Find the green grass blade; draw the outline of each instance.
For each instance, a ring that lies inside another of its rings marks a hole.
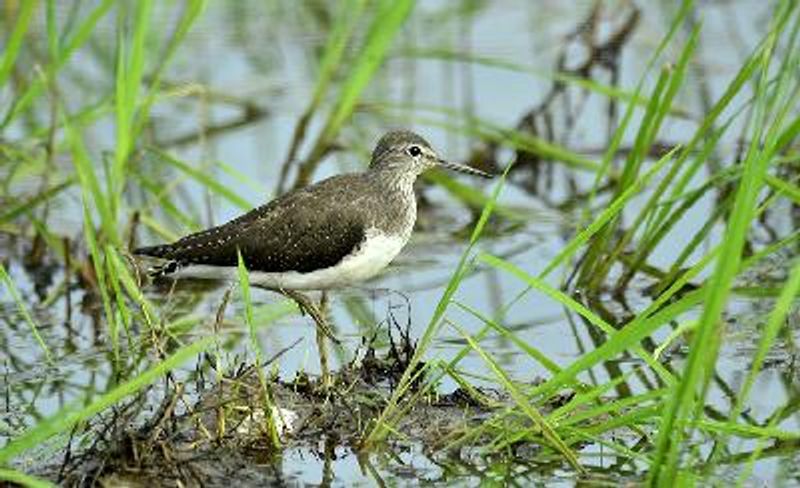
[[[118,323],[116,315],[111,305],[111,300],[108,289],[108,281],[106,275],[106,268],[104,264],[104,258],[101,252],[96,233],[89,208],[84,197],[83,204],[84,214],[83,225],[84,235],[97,281],[97,287],[101,297],[106,319],[106,323],[109,328],[110,336],[112,340],[118,337]],[[119,357],[118,350],[114,351],[115,356]],[[116,348],[116,341],[114,345]]]
[[[115,281],[119,282],[127,293],[140,308],[145,325],[150,329],[155,328],[157,317],[157,313],[153,304],[145,297],[136,281],[116,249],[110,246],[106,246],[106,258],[110,263],[110,267],[114,272]],[[127,306],[123,304],[122,307],[127,309]]]
[[[3,53],[0,57],[0,88],[4,86],[19,54],[26,33],[30,25],[31,18],[38,5],[38,0],[29,0],[17,4],[19,9],[14,27],[9,37],[4,43]],[[5,10],[13,10],[13,6],[8,5]]]
[[[531,394],[537,394],[548,395],[560,388],[571,383],[578,374],[602,361],[613,359],[619,354],[637,345],[640,341],[649,336],[664,324],[680,314],[697,307],[704,299],[703,293],[693,292],[685,295],[680,299],[666,306],[658,312],[649,317],[643,312],[634,320],[624,326],[599,347],[588,352],[553,376],[545,383],[532,389]],[[670,289],[665,294],[670,294]]]
[[[766,183],[792,200],[796,205],[800,205],[800,187],[794,185],[790,182],[781,179],[771,175],[766,175],[765,178]]]
[[[547,70],[528,66],[504,59],[467,52],[456,51],[445,48],[426,48],[403,49],[398,55],[406,57],[444,60],[459,63],[467,62],[487,67],[507,70],[513,72],[530,74],[536,77],[577,87],[611,99],[633,104],[640,107],[644,107],[650,102],[648,98],[613,85],[609,85],[595,79],[575,75],[567,72]],[[691,118],[686,110],[678,110],[674,109],[669,112],[676,117],[685,118]]]
[[[114,102],[116,118],[116,139],[114,161],[109,176],[108,188],[111,196],[111,210],[113,215],[117,215],[122,194],[125,187],[126,169],[129,156],[135,144],[134,127],[143,73],[146,48],[145,44],[153,0],[142,0],[135,3],[135,12],[131,16],[129,10],[131,4],[120,3],[117,21],[117,37],[115,98]],[[133,24],[133,34],[129,35],[126,23],[130,17]]]
[[[157,66],[149,76],[150,82],[150,89],[141,102],[139,111],[135,119],[132,134],[132,138],[138,138],[146,124],[152,106],[158,98],[163,72],[169,64],[178,48],[182,43],[191,27],[206,7],[207,0],[187,0],[182,7],[183,15],[180,20],[174,34],[170,39],[163,53],[159,57]]]
[[[74,183],[74,179],[70,178],[60,183],[52,186],[32,197],[0,213],[0,223],[8,222],[18,217],[23,214],[28,213],[39,205],[52,199]]]
[[[8,481],[14,484],[29,488],[53,488],[56,486],[48,481],[37,478],[15,470],[0,468],[0,480]]]
[[[150,148],[149,151],[156,155],[160,160],[173,166],[208,188],[213,193],[218,195],[243,210],[248,210],[253,209],[254,205],[239,195],[239,193],[230,189],[221,183],[212,175],[201,169],[195,168],[173,156],[156,148]]]
[[[354,30],[364,11],[366,0],[349,0],[340,3],[340,9],[323,53],[312,96],[308,106],[295,125],[292,138],[285,161],[282,166],[277,188],[278,193],[282,193],[290,164],[294,160],[306,133],[307,127],[312,115],[317,112],[322,101],[337,71],[341,66],[348,43],[353,36]]]
[[[532,153],[546,159],[550,159],[560,162],[573,169],[598,173],[601,167],[593,160],[543,137],[539,137],[517,129],[511,129],[482,118],[474,116],[467,117],[462,113],[452,109],[419,105],[395,104],[388,102],[376,102],[369,105],[376,105],[393,110],[401,115],[393,116],[402,123],[406,123],[412,114],[417,123],[446,129],[452,132],[470,136],[475,138],[508,146],[513,149]],[[416,114],[421,111],[431,112],[437,115],[447,117],[448,121],[443,121],[429,117],[421,117]]]
[[[511,331],[482,314],[472,307],[456,300],[455,304],[472,315],[497,332],[503,337],[512,341],[517,347],[552,373],[558,373],[561,368],[553,361],[540,351],[519,337]],[[473,342],[476,336],[473,336]],[[481,336],[482,334],[476,335]]]
[[[261,347],[256,332],[253,309],[251,298],[250,289],[249,275],[243,259],[241,253],[237,251],[237,274],[244,304],[244,314],[245,322],[248,328],[251,346],[256,356],[255,365],[261,387],[264,415],[264,422],[271,449],[279,449],[281,444],[273,412],[273,404],[264,372],[262,366],[263,361]]]
[[[254,351],[258,356],[260,353],[260,347],[258,344],[253,318],[253,308],[251,299],[249,279],[249,275],[240,252],[237,252],[237,275],[244,305],[244,317],[250,336],[251,345],[254,347]]]
[[[481,210],[491,198],[478,190],[474,187],[460,182],[442,172],[435,172],[431,171],[422,176],[426,181],[430,181],[440,186],[456,199],[472,209]],[[512,208],[502,205],[495,205],[495,213],[499,216],[514,222],[529,222],[529,217],[521,212],[516,211]]]
[[[636,146],[633,150],[623,173],[623,178],[619,185],[620,190],[627,187],[629,183],[625,178],[627,173],[638,174],[639,168],[655,141],[662,123],[672,106],[673,101],[683,81],[688,64],[695,50],[700,31],[698,24],[692,31],[690,36],[681,52],[680,58],[675,68],[668,70],[669,76],[665,77],[665,84],[663,95],[652,99],[656,101],[652,110],[648,107],[648,114],[652,113],[653,117],[651,125],[647,127],[646,133],[640,132],[641,137],[637,137]],[[683,166],[676,161],[660,180],[652,195],[645,204],[634,221],[629,227],[597,269],[591,270],[593,281],[598,286],[607,275],[610,267],[618,261],[625,248],[633,239],[634,235],[649,216],[656,210],[658,201],[664,194],[666,189],[679,172]],[[645,120],[649,120],[646,114]],[[655,93],[660,93],[657,89]]]
[[[680,147],[676,146],[651,167],[642,177],[637,179],[628,187],[609,205],[602,212],[588,227],[579,233],[551,260],[538,277],[543,279],[566,260],[574,255],[580,247],[584,245],[589,239],[601,230],[623,210],[627,202],[641,191],[655,174],[659,172],[667,163],[671,161],[672,157]]]
[[[119,335],[119,322],[121,322],[126,332],[130,331],[132,321],[131,312],[128,308],[121,284],[112,255],[114,248],[110,245],[106,245],[104,249],[104,263],[106,268],[105,275],[109,279],[106,281],[110,284],[112,295],[115,301],[116,307],[111,309],[111,313],[115,313],[114,320],[107,321],[115,361],[120,358]]]
[[[757,378],[766,357],[777,336],[779,331],[786,324],[786,317],[790,314],[795,298],[800,292],[800,260],[793,267],[782,289],[779,297],[774,307],[770,313],[765,327],[760,336],[756,352],[751,361],[750,368],[736,399],[736,403],[732,408],[729,420],[734,421],[741,413],[744,405]]]
[[[68,140],[72,153],[73,164],[78,175],[78,181],[82,190],[84,203],[92,202],[93,206],[99,213],[104,233],[103,237],[118,245],[119,241],[116,219],[112,213],[107,196],[102,189],[97,177],[95,168],[90,159],[81,134],[78,133],[78,129],[74,127],[67,118],[63,118],[62,122],[66,130]]]

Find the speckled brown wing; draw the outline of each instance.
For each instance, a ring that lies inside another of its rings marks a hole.
[[[248,269],[252,271],[277,272],[308,272],[333,266],[359,246],[364,239],[366,229],[362,213],[352,209],[366,203],[352,195],[364,195],[357,190],[364,184],[360,175],[341,175],[323,181],[315,185],[289,193],[230,222],[183,238],[172,244],[136,249],[134,253],[173,260],[177,266],[164,269],[170,272],[182,266],[193,264],[221,266],[237,266],[237,250],[241,252]]]

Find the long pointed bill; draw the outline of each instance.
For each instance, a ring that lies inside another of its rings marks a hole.
[[[468,166],[452,162],[441,159],[438,160],[439,165],[445,168],[457,171],[476,176],[487,178],[493,178],[494,175],[485,172]]]

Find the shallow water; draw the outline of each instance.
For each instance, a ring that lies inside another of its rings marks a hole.
[[[475,143],[462,133],[441,127],[475,116],[501,127],[513,127],[545,94],[564,38],[584,18],[594,2],[489,2],[463,11],[447,2],[420,2],[386,62],[364,94],[361,106],[339,139],[348,149],[327,159],[313,179],[363,168],[372,144],[385,128],[403,126],[422,132],[444,156],[457,160],[467,156]],[[153,109],[152,144],[201,168],[206,164],[216,179],[255,206],[272,195],[293,130],[313,91],[319,52],[327,33],[314,17],[316,1],[277,4],[211,2],[179,50],[164,79],[179,87],[173,98],[157,102]],[[27,239],[0,235],[0,254],[58,364],[49,368],[10,296],[4,291],[1,300],[0,375],[5,399],[0,444],[67,404],[105,392],[111,380],[109,345],[98,339],[104,329],[82,310],[82,291],[74,290],[69,307],[63,296],[50,303],[34,291],[36,278],[22,267],[22,259],[31,249]],[[471,227],[471,215],[438,187],[423,191],[433,208],[423,213],[412,243],[378,280],[334,295],[334,321],[344,345],[334,353],[337,365],[348,363],[360,341],[393,314],[400,324],[410,323],[413,337],[422,334],[467,243],[454,235]],[[704,23],[701,47],[687,87],[676,104],[693,116],[701,115],[701,83],[715,100],[766,27],[770,9],[759,1],[700,3],[697,13]],[[535,276],[572,236],[581,207],[556,208],[551,202],[569,202],[572,190],[560,178],[545,195],[533,195],[512,179],[499,200],[527,218],[522,226],[483,239],[479,247],[507,258]],[[503,316],[504,324],[560,364],[566,364],[596,343],[583,322],[567,316],[563,308],[542,294],[529,292]],[[738,386],[750,363],[741,358],[749,353],[772,300],[740,298],[728,310],[730,336],[717,367],[718,382],[708,401],[728,411],[725,388]],[[62,88],[68,106],[78,110],[113,89],[113,47],[96,43],[77,52],[66,69]],[[284,453],[280,470],[289,483],[373,484],[376,476],[344,448],[329,462],[301,449]],[[291,377],[299,370],[318,371],[313,330],[308,319],[291,313],[258,332],[266,358],[297,342],[277,362],[281,376]],[[449,471],[434,464],[416,449],[373,466],[385,483],[406,484],[418,479],[456,483],[501,479],[490,467]],[[619,86],[631,89],[672,15],[661,2],[647,5],[621,59]],[[752,411],[769,413],[797,396],[798,381],[792,345],[785,342],[754,386]],[[520,281],[495,270],[480,268],[459,287],[456,299],[490,315],[526,288]],[[202,226],[222,223],[242,211],[184,176],[172,177],[177,203]],[[602,98],[590,97],[566,145],[598,161],[607,142],[608,122]],[[529,382],[548,373],[507,340],[489,339],[483,343],[511,376]],[[58,197],[46,223],[51,232],[75,238],[81,234],[82,216],[79,191],[74,187]],[[190,312],[210,323],[226,289],[222,287],[203,293],[180,289],[174,298],[177,312]],[[240,127],[178,145],[169,142],[238,118],[244,101],[263,109],[265,115]],[[754,481],[784,477],[798,461],[797,449],[757,462]],[[107,114],[89,130],[88,149],[101,160],[114,146],[113,115]],[[528,72],[435,58],[431,53],[438,50],[505,61],[527,68]],[[457,331],[444,329],[437,337],[431,356],[451,359],[464,345]],[[531,472],[521,465],[507,469],[542,484],[572,484],[574,474],[567,472]],[[696,125],[691,119],[670,119],[662,133],[668,144],[689,139]],[[689,239],[715,203],[708,198],[673,238],[678,243]],[[231,354],[247,354],[246,329],[237,325],[221,331]],[[592,380],[600,383],[639,364],[634,360],[594,367]],[[581,452],[587,466],[596,466],[598,475],[615,461],[598,455],[601,446],[589,446]],[[452,306],[447,316],[473,334],[483,325],[476,319]],[[174,11],[159,4],[152,29],[172,30]],[[491,374],[477,354],[462,360],[460,368],[484,377]],[[626,299],[634,311],[648,301],[640,292],[648,281],[636,280]],[[651,265],[666,265],[676,258],[668,240],[654,253]],[[600,33],[611,31],[625,15],[607,7]],[[280,307],[279,296],[254,290],[254,304]],[[32,128],[18,122],[5,135],[12,141],[30,137]],[[36,191],[38,176],[22,177],[12,194]],[[157,209],[152,215],[172,233],[186,232]],[[113,40],[113,14],[102,21],[96,35]],[[776,426],[793,432],[800,429],[799,419],[793,413]],[[459,181],[489,194],[492,184],[459,176]],[[55,284],[63,283],[63,270],[57,265],[45,272]],[[589,188],[593,176],[577,171],[577,186]],[[127,198],[131,209],[141,204],[141,192],[133,190]],[[139,229],[140,243],[157,242],[159,237]],[[241,305],[234,300],[227,314],[240,319]],[[223,172],[214,162],[222,161],[244,178]],[[209,90],[206,95],[187,97],[193,85]],[[44,27],[40,21],[32,34],[41,44]],[[737,142],[730,139],[719,146],[733,154]],[[609,298],[607,308],[621,315],[621,306]],[[637,468],[613,480],[640,477]],[[563,274],[555,272],[548,282],[557,287]],[[455,111],[449,119],[429,107]],[[632,379],[634,394],[648,387]],[[676,368],[682,361],[680,348],[672,356]],[[777,230],[791,229],[791,222],[777,222]],[[788,260],[771,265],[784,273]],[[149,290],[148,297],[159,301],[160,291]],[[448,379],[441,388],[449,391],[456,385]],[[70,168],[70,161],[56,161],[58,168]],[[67,7],[58,3],[61,19],[67,15]],[[143,162],[158,171],[158,162]],[[746,443],[735,450],[753,449]]]

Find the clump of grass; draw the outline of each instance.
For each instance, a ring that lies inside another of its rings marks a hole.
[[[776,44],[792,15],[796,15],[791,5],[784,3],[776,12],[771,29],[764,42],[754,54],[742,73],[745,78],[756,77],[755,102],[756,116],[753,121],[749,148],[745,157],[732,211],[721,245],[714,272],[708,281],[708,292],[681,381],[668,402],[661,420],[655,459],[649,476],[665,486],[674,483],[678,474],[685,427],[691,432],[691,422],[702,419],[700,406],[706,396],[721,342],[721,316],[727,302],[729,293],[742,261],[742,253],[749,228],[756,214],[757,199],[767,171],[775,155],[776,144],[787,120],[788,107],[796,106],[798,94],[794,71],[797,66],[798,50],[795,42],[786,53],[786,63],[781,67],[775,84],[768,85],[770,69]],[[800,25],[800,15],[797,15],[795,28]]]
[[[84,132],[87,112],[72,113],[58,95],[57,77],[72,55],[96,34],[96,27],[116,3],[112,1],[104,1],[86,10],[73,5],[63,32],[59,32],[55,11],[57,2],[50,0],[45,2],[24,2],[20,4],[15,28],[0,61],[0,88],[8,85],[10,72],[16,68],[15,62],[29,52],[22,40],[36,12],[46,13],[47,58],[38,76],[34,76],[15,93],[14,103],[4,111],[0,129],[4,129],[41,109],[36,103],[46,91],[50,96],[53,127],[48,131],[55,140],[50,147],[69,154],[73,173],[34,196],[3,210],[1,219],[4,223],[27,216],[73,185],[78,185],[83,219],[83,243],[89,254],[89,269],[96,286],[87,293],[97,293],[101,298],[104,315],[105,335],[113,352],[113,380],[109,390],[62,408],[8,442],[0,451],[0,465],[8,465],[14,457],[54,436],[62,434],[104,410],[119,404],[127,397],[141,392],[154,382],[205,350],[211,342],[211,338],[203,338],[172,352],[150,341],[161,333],[159,312],[146,297],[124,258],[121,223],[129,210],[124,205],[128,178],[132,171],[130,162],[148,117],[148,110],[157,98],[160,75],[204,5],[203,1],[187,1],[172,37],[167,38],[162,59],[148,63],[146,53],[154,46],[150,29],[152,1],[117,4],[119,25],[117,41],[115,84],[113,106],[117,128],[113,163],[105,168],[101,161],[87,146]],[[17,302],[48,362],[56,361],[26,309],[4,267],[0,266],[0,277]],[[156,350],[156,360],[142,367],[141,360],[147,356],[136,353],[152,347]],[[5,469],[2,477],[11,480],[36,483]],[[134,331],[142,324],[146,333],[134,339]],[[47,238],[49,246],[61,246],[60,241]],[[119,341],[123,330],[127,341],[127,349]],[[127,25],[129,7],[136,13]],[[143,90],[148,82],[151,90]],[[170,335],[170,327],[162,331]]]
[[[479,343],[493,331],[509,338],[508,330],[466,305],[466,309],[485,323],[476,335],[467,334],[460,325],[453,324],[468,344],[453,361],[441,366],[443,374],[455,374],[468,348],[476,352],[498,376],[499,382],[520,405],[543,405],[566,387],[579,392],[567,408],[556,409],[545,424],[510,409],[447,444],[450,448],[468,438],[490,434],[495,440],[488,443],[486,452],[499,453],[521,439],[542,435],[537,426],[552,425],[543,440],[572,463],[577,462],[568,452],[587,440],[608,446],[624,457],[646,463],[652,483],[671,487],[682,473],[694,473],[699,460],[680,461],[691,445],[685,441],[698,426],[714,435],[794,438],[795,434],[784,430],[755,429],[738,423],[744,398],[737,396],[728,423],[714,423],[704,415],[705,399],[722,339],[721,318],[736,276],[796,240],[796,232],[744,261],[744,244],[755,220],[781,197],[796,200],[796,188],[792,182],[779,182],[770,174],[789,136],[798,132],[796,114],[798,91],[796,77],[788,74],[799,65],[796,53],[797,7],[789,2],[781,2],[766,38],[744,63],[723,94],[700,121],[693,137],[651,164],[648,157],[666,118],[675,113],[674,100],[685,84],[685,74],[699,40],[701,25],[695,25],[679,52],[677,62],[659,73],[636,131],[635,142],[618,174],[609,170],[637,105],[630,102],[600,166],[596,166],[595,191],[611,176],[614,192],[611,202],[588,222],[534,278],[510,261],[480,252],[477,260],[532,287],[558,301],[567,311],[600,328],[604,341],[564,367],[543,352],[517,340],[518,348],[553,374],[541,384],[522,390]],[[661,276],[652,302],[621,324],[608,324],[584,304],[547,284],[544,278],[578,258],[579,286],[584,293],[600,294],[611,281],[621,290],[646,268],[650,256],[706,194],[732,187],[737,188],[729,201],[724,198],[698,234],[679,250],[674,265]],[[736,118],[749,109],[755,111],[747,151],[740,166],[720,167],[697,186],[697,176],[703,168],[715,168],[707,162]],[[691,328],[688,362],[676,372],[642,344],[654,342],[658,351],[664,351],[656,339],[668,324],[676,323],[695,309],[703,312]],[[773,345],[779,325],[796,293],[793,273],[786,282],[750,370],[744,392],[745,398],[767,350]],[[579,381],[579,375],[602,363],[630,354],[638,355],[648,365],[627,373],[613,372],[609,382],[592,385]],[[365,439],[366,448],[385,437],[410,405],[392,402]],[[463,258],[430,323],[418,352],[423,355],[456,290],[466,262]],[[651,60],[653,67],[686,20],[692,2],[684,2]],[[621,398],[609,404],[600,397],[626,384],[633,376],[650,385],[651,391]],[[635,451],[603,435],[623,429],[656,439]],[[632,225],[622,228],[623,211],[648,188],[652,189],[644,205],[637,208]],[[687,264],[702,242],[713,242],[712,230],[724,215],[724,235],[691,264]],[[757,205],[767,183],[781,192]],[[648,71],[627,101],[640,100]],[[773,68],[776,46],[785,45],[781,67]],[[500,315],[525,298],[522,293],[506,304]],[[748,82],[756,79],[752,98],[743,96]],[[609,420],[595,421],[593,415],[617,415]],[[711,267],[715,268],[708,279],[699,278]],[[436,362],[428,359],[427,370],[435,369]],[[713,458],[703,472],[712,473]],[[589,410],[576,415],[578,406]],[[735,101],[744,105],[732,110]]]

